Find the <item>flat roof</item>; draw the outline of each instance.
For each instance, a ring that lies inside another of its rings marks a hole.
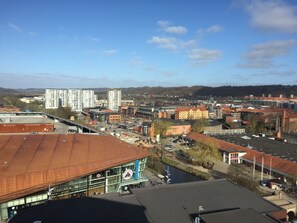
[[[267,216],[258,213],[252,209],[244,209],[246,210],[237,209],[237,210],[215,213],[206,214],[200,217],[202,218],[204,222],[209,223],[220,223],[224,222],[233,223],[249,223],[253,222],[266,223],[273,223],[271,222],[279,223],[279,221],[273,219]]]
[[[44,189],[51,185],[59,184],[94,172],[103,170],[142,158],[147,157],[150,153],[140,148],[122,141],[111,136],[84,134],[52,134],[22,135],[0,135],[0,201],[9,200]]]
[[[242,146],[250,148],[254,150],[275,156],[284,159],[297,162],[297,144],[291,144],[284,142],[276,140],[269,139],[266,135],[266,137],[255,137],[251,135],[253,134],[243,134],[239,135],[238,134],[234,135],[219,135],[213,136],[213,137]],[[240,138],[243,136],[247,136],[251,139],[246,139]]]
[[[212,218],[216,219],[215,212],[226,218],[232,217],[240,219],[239,213],[244,218],[237,222],[256,222],[271,223],[276,221],[262,215],[273,213],[279,213],[278,217],[282,218],[286,218],[286,210],[283,209],[263,199],[259,196],[227,180],[214,180],[212,181],[199,181],[187,183],[155,186],[148,188],[132,189],[132,194],[127,195],[113,194],[109,194],[101,195],[96,198],[69,199],[65,201],[52,201],[45,205],[30,208],[15,217],[12,222],[31,222],[38,220],[46,222],[151,222],[192,223],[194,219],[198,214],[198,209],[201,205],[204,210],[200,212],[202,219]],[[264,221],[252,221],[256,219],[266,220]],[[231,212],[230,209],[239,210]]]
[[[241,159],[252,163],[255,159],[257,165],[261,165],[263,160],[265,168],[270,168],[271,165],[272,170],[287,176],[292,177],[297,177],[297,162],[295,161],[287,160],[277,156],[271,155],[267,153],[251,149],[247,147],[235,144],[234,141],[229,142],[225,140],[207,136],[202,134],[199,134],[195,132],[190,132],[186,137],[192,140],[208,143],[209,142],[213,142],[218,145],[219,149],[222,151],[230,151],[231,148],[235,153],[236,149],[239,152],[247,152]],[[239,135],[232,135],[236,138],[239,138]],[[229,135],[224,137],[231,136]],[[296,145],[294,148],[296,149]]]

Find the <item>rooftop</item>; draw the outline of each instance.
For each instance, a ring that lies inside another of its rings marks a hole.
[[[62,183],[78,177],[87,175],[97,171],[103,170],[139,159],[148,156],[148,152],[110,136],[83,134],[42,134],[38,135],[0,135],[0,202],[29,194],[43,189],[51,185]]]
[[[275,156],[283,159],[297,162],[297,145],[295,144],[291,144],[276,140],[272,140],[272,138],[264,137],[255,137],[251,135],[253,134],[245,134],[243,135],[219,135],[215,136],[216,138],[242,146],[247,147],[253,150],[254,150]],[[244,136],[248,136],[249,137],[244,137]]]
[[[187,183],[167,185],[162,185],[149,188],[133,189],[131,195],[108,194],[94,198],[73,199],[64,201],[54,201],[49,203],[45,206],[33,207],[20,214],[15,217],[13,222],[31,222],[38,220],[49,222],[152,222],[170,222],[174,223],[187,222],[192,223],[194,219],[198,214],[198,207],[202,206],[204,210],[200,212],[201,218],[207,222],[220,222],[206,219],[228,219],[233,218],[238,222],[246,223],[255,222],[271,223],[276,221],[266,216],[266,214],[270,214],[278,218],[282,218],[286,217],[286,211],[279,207],[263,199],[259,196],[227,180],[216,180],[214,181],[199,181]],[[58,210],[63,208],[63,212]]]
[[[249,141],[244,139],[240,138],[240,135],[225,135],[219,139],[212,137],[207,136],[193,132],[192,132],[187,135],[188,139],[189,138],[196,141],[207,142],[211,141],[217,143],[220,149],[228,152],[232,149],[232,151],[245,152],[247,153],[242,157],[252,163],[255,158],[256,164],[261,165],[263,157],[264,165],[267,169],[271,166],[274,171],[277,171],[289,176],[297,177],[297,162],[292,160],[287,160],[281,157],[275,155],[271,155],[267,153],[267,148],[265,152],[263,147],[262,149],[263,151],[248,148],[251,144],[248,145]],[[292,154],[296,149],[296,145],[286,143],[282,144],[282,142],[277,141],[273,141],[269,139],[264,139],[275,143],[281,143],[282,147],[279,148],[282,152],[288,149]],[[239,145],[235,143],[243,139],[246,144]],[[227,139],[230,141],[229,143]],[[257,138],[258,139],[261,137]],[[266,144],[261,144],[264,145]],[[252,141],[252,137],[251,138]]]

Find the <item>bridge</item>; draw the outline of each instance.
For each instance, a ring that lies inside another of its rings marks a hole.
[[[74,128],[78,133],[96,133],[102,135],[106,135],[106,133],[98,131],[92,127],[86,126],[76,122],[56,116],[47,113],[39,112],[19,112],[15,113],[0,113],[0,115],[2,119],[6,119],[12,117],[12,118],[15,117],[42,116],[46,116],[51,119],[57,122],[63,123]]]

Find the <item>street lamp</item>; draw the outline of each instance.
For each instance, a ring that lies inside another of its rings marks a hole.
[[[199,205],[198,210],[198,217],[195,218],[195,223],[200,223],[200,212],[203,211],[204,211],[203,206]]]

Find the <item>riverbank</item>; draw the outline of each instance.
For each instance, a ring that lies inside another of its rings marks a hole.
[[[181,170],[194,175],[204,180],[208,180],[212,179],[212,175],[207,171],[209,170],[202,171],[197,168],[200,168],[192,165],[191,165],[183,163],[177,160],[173,160],[166,157],[163,157],[162,162],[166,164],[174,167]]]
[[[200,166],[195,166],[188,164],[182,162],[176,159],[171,158],[163,156],[162,159],[157,157],[153,157],[149,158],[147,166],[157,174],[164,174],[164,169],[163,165],[166,164],[170,166],[174,167],[185,172],[196,176],[203,180],[208,180],[213,179],[212,175],[210,174],[208,170]]]

